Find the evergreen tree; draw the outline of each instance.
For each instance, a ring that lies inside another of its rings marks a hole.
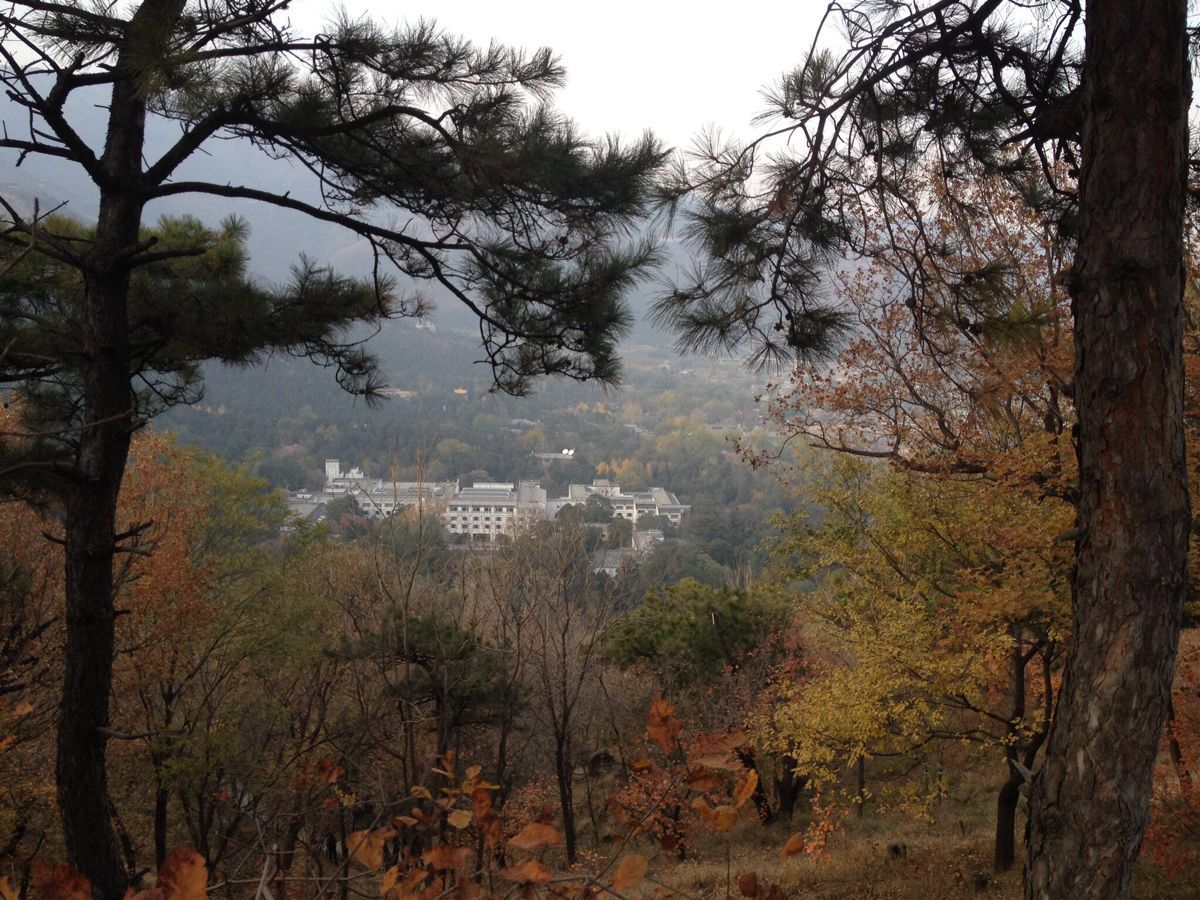
[[[650,243],[626,240],[625,227],[640,213],[663,154],[649,135],[631,146],[587,140],[544,102],[564,74],[548,50],[526,55],[501,47],[476,48],[422,23],[392,33],[365,19],[336,21],[322,35],[298,36],[287,22],[288,0],[148,0],[125,6],[74,0],[16,0],[0,14],[0,81],[22,113],[0,134],[0,147],[16,162],[38,154],[81,166],[100,192],[95,226],[84,232],[0,197],[7,214],[0,268],[9,282],[0,382],[18,388],[26,426],[8,440],[4,491],[54,504],[61,510],[66,562],[67,661],[58,742],[58,793],[68,857],[106,899],[123,897],[128,879],[110,821],[105,765],[113,644],[113,558],[132,549],[137,534],[116,534],[115,512],[131,436],[159,408],[193,396],[197,363],[207,357],[245,361],[281,346],[335,367],[345,388],[370,395],[380,384],[372,359],[337,336],[350,322],[422,312],[423,301],[401,295],[391,273],[434,284],[476,313],[497,388],[520,394],[541,373],[612,382],[619,375],[614,343],[630,321],[621,295],[656,256]],[[205,195],[258,202],[346,228],[372,247],[376,276],[364,286],[303,263],[291,288],[273,291],[249,285],[232,269],[222,287],[199,272],[180,290],[186,261],[212,267],[222,243],[236,248],[236,237],[188,225],[189,235],[148,233],[143,226],[148,204],[177,195]],[[180,167],[212,140],[248,140],[270,157],[291,160],[313,177],[311,199],[244,182],[187,180]],[[50,271],[37,257],[70,271],[67,331],[40,318],[43,284],[23,288],[24,273]],[[91,147],[72,118],[76,104],[102,98],[109,116],[103,146]],[[146,141],[148,123],[156,119],[179,125],[179,138],[157,156]],[[21,319],[10,333],[9,310]]]
[[[1190,518],[1184,450],[1182,357],[1183,213],[1188,187],[1188,20],[1185,0],[1088,0],[944,0],[860,0],[829,5],[821,30],[840,29],[841,54],[821,49],[822,33],[805,61],[773,91],[772,129],[744,147],[709,143],[679,175],[667,199],[698,192],[683,228],[706,260],[659,303],[659,317],[678,328],[684,348],[752,347],[758,361],[826,354],[848,325],[834,301],[822,294],[822,273],[846,251],[870,255],[879,246],[906,287],[917,342],[926,341],[924,322],[951,322],[968,343],[1016,323],[994,316],[996,296],[1015,289],[1003,266],[987,263],[970,271],[954,269],[940,235],[915,227],[935,199],[917,188],[919,172],[931,164],[948,179],[993,174],[1008,179],[1046,223],[1069,262],[1057,276],[1072,298],[1076,355],[1073,391],[1079,471],[1073,636],[1045,763],[1032,784],[1026,893],[1030,897],[1126,897],[1146,824],[1153,765],[1167,708],[1183,605]],[[941,275],[932,286],[925,276],[941,260]],[[951,303],[936,299],[950,285]]]

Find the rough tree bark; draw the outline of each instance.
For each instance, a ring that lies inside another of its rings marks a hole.
[[[182,10],[180,0],[146,0],[132,19],[117,65],[132,75],[114,82],[106,140],[100,162],[103,175],[95,243],[83,271],[85,282],[81,348],[87,360],[83,388],[83,428],[79,433],[78,484],[67,501],[64,520],[65,559],[66,641],[64,682],[57,745],[57,793],[69,862],[89,878],[103,900],[117,900],[125,894],[127,875],[109,813],[106,762],[114,643],[113,562],[121,537],[116,534],[117,504],[134,427],[127,302],[130,279],[128,260],[137,246],[144,204],[141,166],[145,135],[146,101],[134,59],[155,46],[151,35]]]
[[[1190,516],[1184,450],[1181,329],[1184,276],[1182,236],[1190,91],[1184,0],[1088,0],[1086,18],[1079,250],[1071,274],[1077,354],[1075,378],[1080,489],[1073,639],[1044,765],[1032,790],[1026,894],[1030,898],[1129,897],[1133,868],[1147,822],[1151,775],[1168,706],[1184,597]]]

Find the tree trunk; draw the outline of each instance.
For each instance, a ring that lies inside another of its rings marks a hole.
[[[1015,861],[1015,840],[1016,814],[1023,780],[1020,774],[1010,769],[1010,775],[1000,789],[997,799],[997,808],[993,867],[996,874],[1010,871]]]
[[[1083,103],[1080,243],[1071,279],[1077,356],[1075,377],[1080,493],[1072,642],[1044,765],[1035,782],[1031,800],[1026,896],[1033,898],[1129,897],[1133,869],[1147,821],[1152,772],[1169,698],[1184,596],[1190,519],[1182,415],[1182,294],[1184,281],[1182,229],[1187,153],[1190,76],[1187,58],[1186,0],[1088,0]]]
[[[577,855],[577,841],[576,826],[573,805],[573,761],[571,757],[572,749],[569,733],[563,732],[555,735],[555,767],[559,791],[565,849],[568,864],[574,865]]]
[[[134,426],[127,316],[129,269],[120,261],[138,241],[143,202],[139,191],[145,122],[145,99],[134,79],[121,79],[114,84],[104,155],[100,161],[105,173],[92,258],[86,271],[81,343],[85,359],[83,382],[83,426],[80,432],[76,484],[65,505],[65,545],[66,654],[57,748],[57,794],[69,862],[88,877],[103,900],[120,900],[128,881],[109,813],[106,760],[115,624],[113,565],[116,548],[117,503]]]

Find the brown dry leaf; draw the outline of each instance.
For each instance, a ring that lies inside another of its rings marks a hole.
[[[413,826],[419,824],[419,819],[406,815],[398,815],[393,818],[392,822],[394,825],[407,826]]]
[[[317,771],[318,776],[325,782],[331,785],[336,783],[345,773],[345,769],[335,763],[331,757],[327,756],[318,762]]]
[[[689,765],[698,766],[721,771],[741,771],[745,768],[736,757],[731,754],[726,753],[722,754],[708,754],[689,758]]]
[[[383,862],[385,845],[387,841],[396,836],[397,831],[389,826],[372,831],[364,830],[353,832],[347,836],[347,848],[352,858],[366,868],[373,871],[379,869]]]
[[[445,845],[439,845],[424,853],[421,857],[423,861],[437,870],[461,869],[467,865],[473,854],[470,848],[455,848]]]
[[[517,865],[501,870],[499,874],[506,880],[523,884],[534,884],[539,885],[549,883],[552,874],[537,860],[529,859]]]
[[[165,895],[162,890],[156,887],[135,892],[132,888],[127,888],[123,900],[165,900]],[[3,892],[0,890],[0,898],[4,897]],[[17,900],[14,894],[12,900]]]
[[[787,900],[787,895],[779,885],[772,883],[763,900]]]
[[[632,772],[637,773],[652,771],[656,768],[655,764],[647,758],[641,757],[630,761],[627,766]]]
[[[724,787],[725,783],[724,779],[713,771],[700,767],[693,767],[688,770],[687,775],[688,786],[692,790],[700,792],[714,792]]]
[[[648,737],[657,743],[664,752],[670,751],[682,732],[682,723],[675,717],[673,708],[667,701],[659,699],[653,702],[646,716],[646,732]]]
[[[467,828],[472,823],[473,816],[470,811],[460,809],[456,809],[447,815],[447,820],[450,825],[456,829],[461,830]]]
[[[532,851],[546,846],[557,847],[562,846],[563,838],[557,830],[550,826],[535,822],[527,825],[513,838],[508,841],[508,847]]]
[[[697,736],[692,748],[692,754],[697,756],[708,755],[726,755],[747,743],[747,737],[744,731],[738,729],[722,735],[710,734],[704,734]]]
[[[779,858],[785,860],[800,854],[804,852],[805,846],[805,841],[803,833],[794,833],[788,840],[782,849],[778,853]]]
[[[719,832],[724,833],[730,831],[736,824],[738,820],[738,813],[736,808],[732,806],[725,805],[717,807],[713,810],[711,820],[714,828]]]
[[[491,794],[488,789],[481,787],[476,787],[472,793],[472,803],[474,815],[477,821],[483,819],[486,814],[491,811],[493,803]]]
[[[502,823],[500,817],[494,812],[490,810],[477,819],[477,825],[483,834],[486,845],[490,848],[495,848],[499,843],[503,835]]]
[[[759,888],[756,873],[752,872],[747,872],[739,876],[737,882],[739,891],[743,896],[753,898],[758,896],[759,892]]]
[[[32,876],[33,893],[42,900],[91,900],[92,896],[91,884],[87,877],[67,864],[52,866],[45,864],[38,864],[34,869]]]
[[[396,884],[399,879],[400,871],[398,865],[394,865],[384,873],[381,880],[380,887],[380,895],[386,897],[388,893]]]
[[[428,878],[430,874],[427,870],[420,868],[414,868],[405,876],[402,886],[405,890],[412,890],[416,888],[424,882]]]
[[[648,870],[649,862],[646,857],[638,854],[629,854],[622,858],[614,874],[611,887],[615,891],[621,892],[634,887],[641,882]]]
[[[0,875],[0,900],[18,900],[18,893],[14,890],[6,877]]]
[[[740,809],[753,794],[758,784],[758,773],[754,770],[750,770],[739,780],[733,793],[733,806]]]
[[[156,886],[163,892],[167,900],[204,900],[207,893],[207,881],[208,873],[204,858],[195,850],[186,846],[176,848],[167,856],[159,870]]]

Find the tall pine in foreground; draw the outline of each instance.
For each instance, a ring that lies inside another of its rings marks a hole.
[[[747,146],[706,146],[679,172],[672,198],[693,190],[699,197],[683,227],[707,259],[660,302],[659,312],[690,349],[750,344],[760,359],[827,353],[848,324],[822,288],[822,273],[846,251],[871,254],[869,236],[882,230],[897,279],[904,279],[918,342],[927,320],[952,321],[968,343],[991,331],[997,271],[945,269],[936,284],[953,286],[953,303],[941,303],[923,273],[947,253],[938,235],[916,229],[933,198],[911,190],[912,175],[931,163],[948,179],[976,171],[1007,178],[1075,260],[1058,277],[1072,297],[1076,359],[1073,387],[1079,467],[1072,642],[1044,765],[1031,785],[1026,894],[1031,897],[1127,897],[1148,816],[1151,776],[1168,702],[1184,599],[1190,518],[1183,439],[1182,378],[1183,214],[1187,194],[1188,22],[1183,0],[1009,0],[863,0],[830,5],[821,30],[840,29],[841,54],[815,49],[774,91],[772,130]]]
[[[4,440],[3,491],[60,509],[66,562],[67,650],[57,755],[58,798],[69,859],[108,900],[123,897],[129,878],[111,824],[105,769],[114,630],[113,559],[136,549],[137,533],[116,534],[115,511],[132,435],[158,409],[193,395],[198,363],[206,357],[248,362],[267,350],[285,349],[336,367],[341,384],[368,395],[380,385],[372,359],[343,337],[351,323],[420,312],[421,301],[401,297],[393,274],[434,284],[476,313],[497,388],[519,394],[543,373],[611,383],[619,375],[614,343],[630,321],[621,295],[655,257],[649,245],[625,240],[626,227],[639,216],[663,155],[649,136],[631,145],[588,141],[545,104],[564,74],[548,50],[527,55],[496,46],[481,49],[444,35],[427,23],[392,32],[367,21],[342,19],[314,37],[292,33],[284,0],[146,0],[133,4],[96,4],[75,0],[14,0],[0,15],[0,81],[21,113],[5,123],[0,145],[12,164],[36,154],[79,165],[97,186],[100,200],[94,226],[87,229],[23,210],[4,197],[5,339],[0,348],[0,384],[17,389],[25,428]],[[377,275],[368,283],[352,282],[302,263],[292,284],[278,289],[252,285],[237,272],[204,272],[220,252],[236,252],[237,235],[164,225],[170,236],[145,229],[148,205],[176,195],[204,195],[259,202],[346,228],[371,246]],[[272,157],[289,159],[312,176],[311,198],[268,190],[243,171],[214,182],[182,179],[180,166],[212,140],[246,139]],[[90,145],[72,120],[75,101],[107,104],[107,131],[101,146]],[[161,152],[147,145],[147,124],[156,119],[178,124],[178,138]]]

